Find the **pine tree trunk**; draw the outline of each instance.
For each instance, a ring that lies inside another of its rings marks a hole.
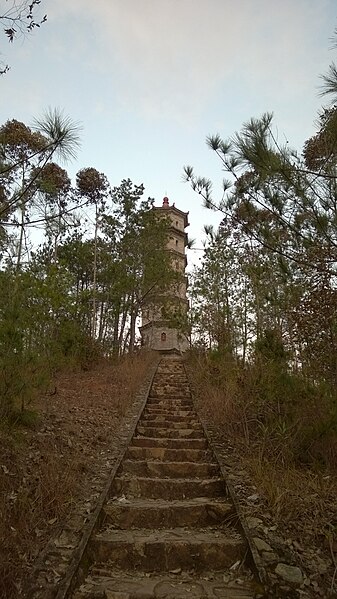
[[[95,223],[94,246],[94,252],[93,287],[93,297],[92,320],[92,329],[91,334],[93,341],[96,336],[96,292],[97,270],[97,244],[98,222],[98,209],[96,203]]]
[[[132,308],[130,320],[130,337],[129,350],[131,354],[134,350],[135,342],[135,338],[136,318],[136,313],[134,308]]]

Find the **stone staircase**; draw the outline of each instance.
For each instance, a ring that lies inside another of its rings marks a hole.
[[[249,599],[254,598],[252,575],[244,563],[247,550],[245,541],[236,528],[236,517],[233,506],[226,497],[226,488],[195,411],[183,364],[180,358],[171,356],[162,359],[155,375],[149,397],[132,440],[111,487],[110,498],[104,507],[104,522],[100,530],[91,538],[88,549],[88,559],[92,565],[85,581],[73,595],[73,599],[132,599],[202,597],[206,598]]]

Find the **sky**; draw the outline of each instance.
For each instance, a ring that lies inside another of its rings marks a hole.
[[[137,184],[144,183],[146,197],[153,197],[160,206],[165,195],[180,209],[189,213],[189,235],[197,240],[196,247],[202,247],[203,224],[219,224],[222,215],[207,210],[182,177],[184,165],[192,165],[198,175],[210,178],[214,183],[215,196],[219,193],[223,175],[218,157],[205,145],[206,135],[219,133],[225,140],[240,129],[243,123],[268,111],[274,113],[274,124],[278,138],[300,151],[304,141],[314,133],[317,113],[324,101],[319,96],[320,76],[336,58],[337,51],[332,49],[331,37],[337,26],[337,5],[335,0],[41,0],[40,13],[48,16],[47,23],[28,37],[10,44],[0,35],[1,59],[10,64],[11,70],[0,78],[0,125],[13,118],[29,125],[49,108],[58,108],[82,125],[81,146],[76,160],[65,166],[72,178],[79,169],[91,166],[106,174],[114,187],[127,177]],[[189,252],[190,264],[200,259],[200,251]],[[0,0],[0,15],[6,1]]]

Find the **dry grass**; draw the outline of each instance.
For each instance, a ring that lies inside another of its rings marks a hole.
[[[8,469],[3,463],[0,478],[0,482],[2,493],[0,501],[0,513],[1,517],[0,534],[2,541],[0,551],[0,594],[4,599],[20,596],[22,588],[22,576],[29,568],[43,542],[48,534],[46,530],[46,525],[52,530],[52,524],[61,523],[71,509],[73,498],[79,490],[74,464],[67,464],[66,468],[61,468],[55,453],[50,453],[50,448],[45,445],[44,456],[40,463],[34,463],[31,468],[21,453],[27,448],[22,443],[18,446],[13,445],[9,451],[10,438],[6,450],[0,449],[2,461],[9,464]],[[1,441],[6,442],[5,436]]]
[[[247,473],[247,483],[262,499],[261,509],[270,515],[273,520],[283,532],[285,540],[289,537],[295,539],[311,550],[323,551],[327,561],[336,559],[337,547],[337,480],[335,475],[337,470],[337,435],[333,427],[333,402],[324,388],[311,389],[303,382],[280,377],[275,368],[261,373],[253,368],[244,370],[230,360],[222,364],[217,360],[212,362],[207,356],[192,356],[190,360],[190,371],[193,376],[193,384],[199,409],[218,442],[228,449],[226,455],[232,455],[234,473],[242,470]],[[285,380],[285,390],[276,386]]]
[[[279,368],[277,364],[251,365],[245,368],[231,360],[220,362],[218,356],[215,363],[206,356],[192,358],[195,386],[201,410],[227,436],[234,437],[236,445],[241,445],[250,451],[253,447],[259,454],[278,466],[296,466],[308,468],[328,474],[337,474],[337,398],[335,390],[324,384],[314,385],[298,376],[292,375]]]
[[[330,530],[334,523],[336,514],[337,502],[336,494],[337,484],[334,477],[292,467],[276,467],[265,459],[261,460],[259,455],[244,455],[245,466],[266,503],[276,523],[281,523],[286,526],[295,521],[299,529],[305,535],[310,526],[310,534],[317,540],[321,539],[321,535],[326,531]]]
[[[151,354],[143,354],[130,358],[125,358],[115,362],[102,361],[87,372],[65,371],[59,374],[54,382],[56,393],[51,387],[51,394],[39,398],[33,407],[38,416],[31,428],[19,427],[0,431],[0,596],[4,599],[17,599],[24,596],[24,580],[39,552],[53,535],[58,533],[78,501],[85,501],[92,491],[90,484],[93,478],[102,478],[102,487],[109,470],[106,464],[106,453],[118,443],[118,434],[123,422],[123,417],[142,381],[152,359]]]

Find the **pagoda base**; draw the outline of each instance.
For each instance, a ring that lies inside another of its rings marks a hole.
[[[154,350],[165,351],[176,350],[180,352],[186,352],[189,348],[189,341],[185,335],[173,328],[172,328],[162,323],[151,322],[139,328],[142,339],[142,346]]]

